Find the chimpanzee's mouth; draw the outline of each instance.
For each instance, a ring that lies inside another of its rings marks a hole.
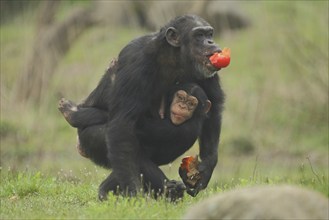
[[[218,68],[213,65],[210,61],[208,57],[207,58],[204,63],[204,66],[209,70],[212,72],[217,71],[218,71],[222,68]]]
[[[201,61],[202,59],[202,62],[197,62],[195,66],[195,67],[198,71],[198,72],[202,74],[201,78],[209,78],[215,75],[221,68],[217,68],[213,65],[209,59],[214,53],[205,53],[207,54],[203,54],[203,55],[200,60]]]
[[[222,68],[218,68],[213,65],[210,60],[210,57],[214,55],[215,53],[219,53],[222,51],[219,49],[214,51],[213,51],[209,53],[205,54],[206,59],[204,60],[206,60],[204,65],[211,71],[218,71]]]
[[[185,119],[185,117],[183,115],[176,113],[172,111],[171,113],[173,117],[180,119]]]
[[[210,57],[216,53],[220,53],[223,51],[219,49],[215,50],[214,50],[210,52],[205,54],[205,55],[209,60]]]

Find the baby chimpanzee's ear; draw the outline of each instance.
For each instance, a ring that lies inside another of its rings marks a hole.
[[[212,104],[208,99],[205,104],[204,111],[205,114],[207,114],[211,108]]]

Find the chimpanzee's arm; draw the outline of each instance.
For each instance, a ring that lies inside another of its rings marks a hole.
[[[199,138],[200,152],[200,157],[202,161],[199,166],[199,170],[202,176],[201,180],[197,184],[197,188],[192,192],[188,192],[194,196],[202,189],[206,188],[211,177],[213,171],[217,163],[218,157],[218,147],[221,129],[221,116],[224,100],[224,94],[220,87],[218,75],[215,76],[200,83],[212,103],[212,106],[209,112],[209,116],[204,122],[201,135]]]

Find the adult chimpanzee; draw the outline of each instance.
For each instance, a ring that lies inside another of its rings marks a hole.
[[[182,154],[192,146],[200,134],[203,122],[211,106],[211,103],[202,89],[197,85],[193,83],[188,83],[184,84],[178,84],[173,87],[164,99],[165,100],[162,112],[164,113],[163,117],[146,114],[137,121],[136,128],[137,137],[140,143],[141,148],[145,156],[158,166],[169,163]],[[107,157],[107,148],[105,142],[105,127],[109,117],[106,111],[91,107],[85,107],[77,106],[72,102],[63,98],[59,103],[59,109],[71,126],[78,128],[79,141],[78,146],[79,153],[83,156],[89,158],[97,164],[107,168],[111,167],[110,162]],[[161,193],[164,180],[169,184],[178,183],[175,181],[171,181],[163,174],[162,182],[157,182],[158,178],[153,181],[153,176],[146,173],[142,173],[144,177],[144,189],[151,189],[158,193]],[[98,130],[97,134],[98,138],[87,136],[94,133],[88,131],[91,130]],[[169,195],[175,196],[176,189]],[[96,139],[98,144],[89,142]],[[145,167],[144,172],[148,169]]]
[[[211,64],[208,58],[214,53],[221,51],[213,40],[213,28],[203,19],[193,15],[179,16],[171,21],[158,32],[135,39],[122,49],[119,55],[115,78],[115,82],[110,84],[112,74],[105,74],[99,84],[87,99],[85,105],[107,110],[110,117],[106,127],[106,143],[108,152],[107,156],[112,168],[112,173],[104,180],[99,189],[99,195],[101,199],[106,197],[107,192],[118,185],[120,190],[134,196],[141,187],[140,173],[149,173],[153,181],[162,182],[163,177],[159,170],[158,166],[146,157],[139,143],[136,132],[136,124],[139,119],[148,112],[157,112],[161,102],[161,98],[176,82],[193,82],[199,85],[205,92],[212,103],[212,107],[208,113],[209,117],[204,122],[199,140],[201,162],[198,167],[201,177],[194,190],[191,194],[195,195],[202,189],[206,187],[211,177],[214,168],[217,162],[219,138],[221,125],[221,114],[224,96],[219,83],[219,78],[216,73],[217,69]],[[97,134],[99,130],[91,130],[92,134]]]

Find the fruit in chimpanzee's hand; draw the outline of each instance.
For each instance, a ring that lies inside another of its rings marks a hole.
[[[201,179],[201,178],[200,174],[198,170],[198,166],[200,162],[198,160],[198,156],[195,157],[191,156],[187,156],[182,159],[182,162],[179,169],[180,169],[180,175],[184,182],[184,183],[193,188],[196,185],[197,181]]]

